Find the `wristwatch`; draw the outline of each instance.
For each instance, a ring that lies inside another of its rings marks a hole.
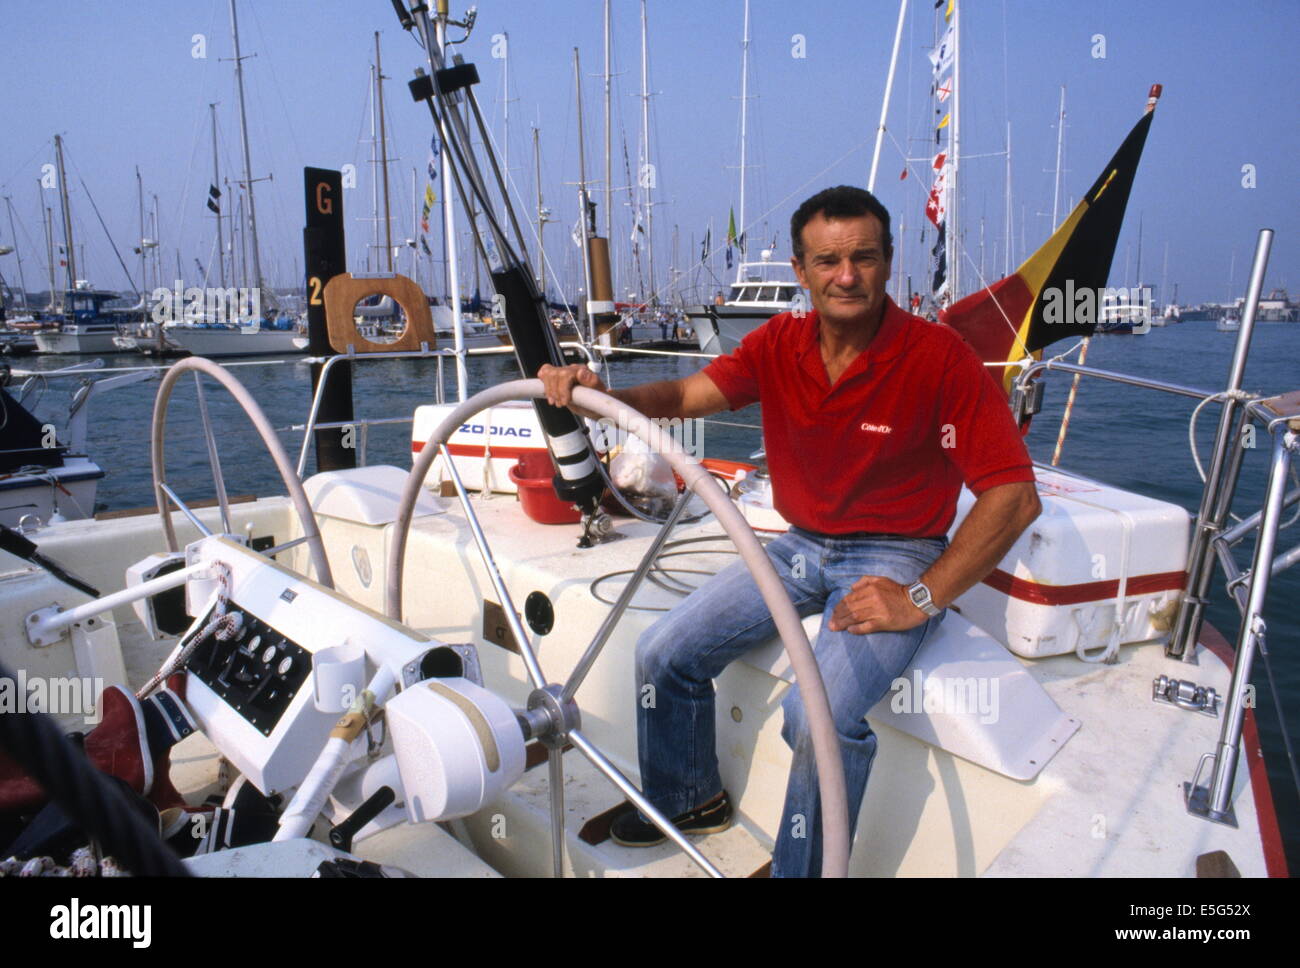
[[[918,581],[907,588],[908,597],[915,606],[929,616],[939,616],[942,610],[934,605],[930,589],[922,581]]]

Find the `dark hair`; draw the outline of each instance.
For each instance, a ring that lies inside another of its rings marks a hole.
[[[791,218],[790,231],[793,256],[802,262],[804,251],[802,229],[815,215],[821,214],[826,218],[850,218],[872,214],[881,222],[886,257],[892,257],[892,236],[890,230],[890,216],[887,210],[873,194],[857,187],[841,185],[823,190],[802,203]]]

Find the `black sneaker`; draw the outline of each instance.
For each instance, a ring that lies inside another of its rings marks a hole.
[[[723,831],[731,825],[733,820],[733,809],[727,793],[723,791],[718,797],[703,806],[674,817],[672,823],[685,834],[700,835]],[[643,819],[638,811],[634,809],[622,814],[613,821],[610,828],[610,837],[615,843],[629,847],[650,847],[662,843],[667,839],[655,825]]]

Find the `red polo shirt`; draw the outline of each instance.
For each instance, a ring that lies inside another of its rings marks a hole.
[[[735,410],[761,400],[764,440],[777,509],[790,523],[807,530],[831,534],[867,532],[923,537],[943,536],[952,524],[960,486],[964,483],[977,495],[996,485],[1034,481],[1033,466],[1000,388],[956,330],[910,315],[888,300],[881,327],[867,348],[856,357],[832,388],[820,353],[818,315],[814,310],[801,319],[784,312],[748,334],[733,353],[714,360],[704,370]]]

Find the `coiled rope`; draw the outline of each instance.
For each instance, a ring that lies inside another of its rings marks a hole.
[[[138,876],[157,877],[188,877],[190,872],[160,840],[157,830],[151,829],[108,777],[96,769],[89,761],[61,732],[55,721],[45,713],[28,711],[0,714],[0,745],[29,774],[78,826],[126,869]],[[7,667],[0,664],[0,677],[15,680]]]

